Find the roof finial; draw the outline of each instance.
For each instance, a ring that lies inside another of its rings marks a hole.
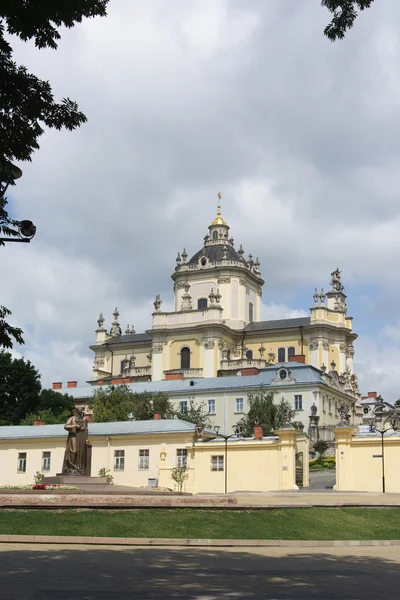
[[[221,200],[222,196],[220,192],[219,191],[217,195],[218,199],[217,212],[217,216],[221,216]]]

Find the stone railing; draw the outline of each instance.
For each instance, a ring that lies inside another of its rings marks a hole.
[[[151,376],[151,365],[147,366],[141,367],[133,367],[129,369],[130,370],[126,372],[125,376],[135,377],[144,376]]]
[[[267,367],[267,361],[264,359],[241,359],[221,360],[220,365],[221,363],[221,369],[226,370],[233,370],[249,368],[257,368],[259,369]]]
[[[193,378],[202,377],[203,375],[203,369],[201,368],[191,368],[187,369],[176,369],[168,370],[164,371],[164,375],[169,375],[182,374],[184,379],[187,378]]]
[[[205,321],[210,322],[222,322],[222,312],[223,310],[221,306],[214,306],[203,309],[197,309],[175,312],[157,312],[153,313],[153,328],[162,328],[178,326],[191,323],[200,323]]]

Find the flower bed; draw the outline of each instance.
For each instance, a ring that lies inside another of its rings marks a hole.
[[[0,486],[0,492],[4,490],[29,490],[62,491],[77,491],[79,488],[76,486],[72,486],[57,484],[32,484],[28,485],[10,485]]]
[[[159,491],[166,492],[172,492],[175,490],[171,490],[173,489],[167,487],[153,486],[140,486],[140,489],[145,489],[149,491],[154,491],[161,492]]]

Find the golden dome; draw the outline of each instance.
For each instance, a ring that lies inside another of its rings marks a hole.
[[[217,208],[217,215],[216,217],[211,224],[210,227],[215,226],[228,226],[224,219],[222,218],[221,213],[221,203],[220,205],[221,194],[218,194],[218,198],[219,200]]]

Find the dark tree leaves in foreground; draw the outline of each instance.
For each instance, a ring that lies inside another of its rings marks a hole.
[[[5,318],[11,315],[11,311],[9,311],[5,306],[0,306],[0,348],[6,348],[10,349],[13,347],[13,343],[24,344],[22,328],[13,327],[6,322]]]
[[[331,22],[324,28],[324,34],[332,41],[344,38],[347,31],[352,28],[358,15],[358,11],[362,11],[370,7],[374,0],[322,0],[321,5],[327,8],[333,15]]]
[[[6,39],[5,34],[14,34],[24,41],[33,40],[38,48],[50,47],[57,50],[57,43],[61,37],[58,29],[63,26],[71,28],[85,17],[105,16],[108,0],[59,0],[52,2],[46,2],[35,0],[26,0],[19,2],[12,0],[2,0],[0,7],[0,79],[1,83],[0,102],[0,164],[5,161],[29,161],[34,150],[39,148],[38,139],[43,134],[43,125],[50,128],[74,130],[87,120],[85,115],[79,111],[77,103],[65,97],[59,104],[54,99],[50,83],[39,79],[24,67],[15,63],[10,38]]]

